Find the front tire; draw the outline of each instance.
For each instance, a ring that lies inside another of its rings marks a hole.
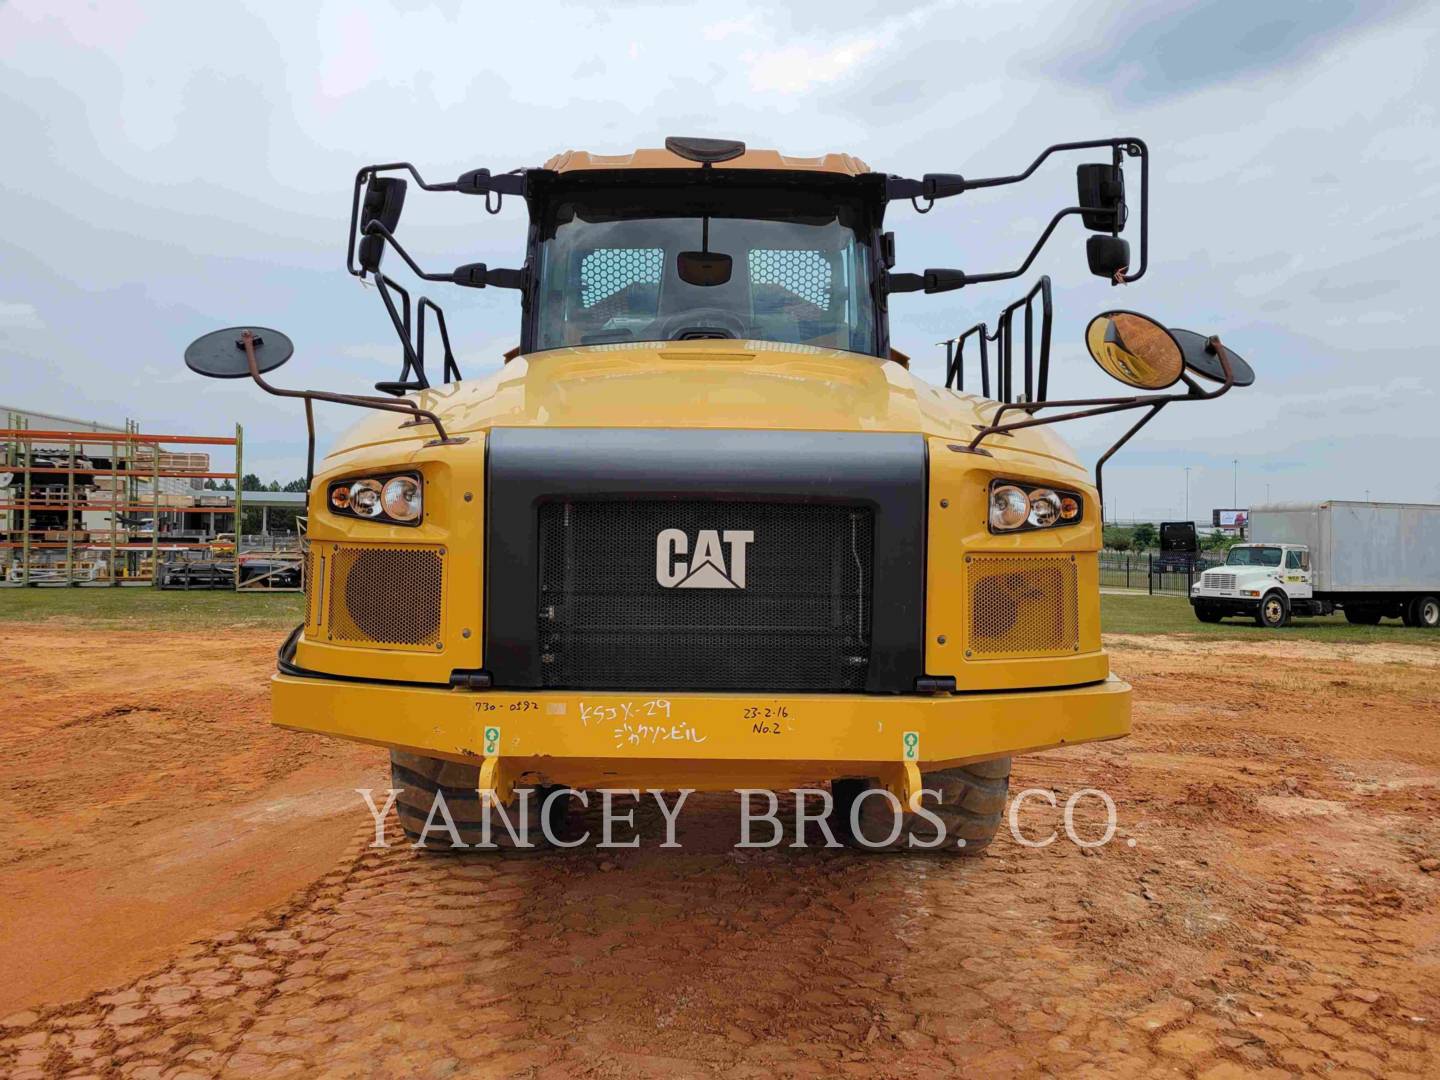
[[[1194,610],[1197,619],[1203,623],[1215,624],[1221,621],[1223,617],[1219,611],[1206,605],[1195,605]]]
[[[953,855],[978,856],[990,845],[1002,821],[1008,794],[1012,759],[1003,757],[955,768],[922,773],[922,787],[940,792],[939,803],[924,798],[921,805],[943,823],[944,841],[935,845],[937,831],[933,823],[917,813],[901,811],[897,833],[894,803],[885,796],[867,796],[860,805],[857,825],[860,836],[852,829],[852,809],[864,791],[880,786],[868,780],[836,780],[832,784],[836,833],[852,847],[869,852],[924,852],[928,850]]]
[[[1271,629],[1284,627],[1289,622],[1291,613],[1289,601],[1285,594],[1278,590],[1273,590],[1262,597],[1254,618],[1258,626]]]
[[[404,834],[413,843],[419,842],[438,795],[442,796],[462,844],[455,845],[438,808],[424,842],[424,850],[460,851],[478,847],[480,851],[507,850],[536,850],[551,847],[541,820],[545,800],[554,789],[543,787],[531,788],[526,831],[519,831],[519,792],[503,809],[527,845],[518,845],[505,826],[498,809],[491,809],[489,846],[484,846],[484,814],[478,791],[479,767],[394,750],[390,751],[392,787],[399,790],[395,806]],[[568,796],[557,798],[551,803],[549,835],[558,836],[568,812]]]

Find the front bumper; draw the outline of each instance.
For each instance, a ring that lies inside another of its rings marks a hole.
[[[1237,611],[1252,611],[1258,608],[1260,601],[1260,596],[1245,596],[1236,591],[1203,591],[1197,588],[1192,590],[1189,598],[1193,608],[1201,606],[1217,609],[1231,609]]]
[[[789,786],[845,776],[884,776],[911,765],[926,770],[1075,743],[1118,738],[1130,732],[1131,688],[1118,678],[1071,688],[925,696],[892,695],[469,691],[277,674],[272,678],[274,724],[290,729],[324,734],[476,765],[500,758],[510,779],[588,787],[688,787],[700,790]]]

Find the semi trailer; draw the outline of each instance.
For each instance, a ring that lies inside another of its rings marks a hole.
[[[1190,600],[1199,621],[1214,623],[1228,616],[1247,616],[1263,627],[1282,627],[1294,616],[1325,616],[1340,610],[1352,624],[1375,625],[1383,618],[1401,619],[1407,627],[1440,628],[1440,505],[1333,500],[1317,503],[1285,503],[1254,507],[1249,520],[1252,541],[1232,547],[1224,565],[1205,571],[1193,586]]]

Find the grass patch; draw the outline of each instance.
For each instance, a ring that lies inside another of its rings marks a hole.
[[[174,591],[136,587],[128,588],[0,588],[0,624],[62,618],[96,625],[174,631],[223,627],[291,628],[303,621],[304,597],[299,593],[239,594],[227,591]],[[1300,639],[1360,643],[1392,642],[1440,647],[1440,632],[1412,629],[1390,620],[1373,627],[1349,625],[1342,616],[1297,620],[1281,630],[1265,630],[1237,617],[1216,625],[1201,624],[1195,617],[1187,600],[1178,597],[1104,594],[1101,598],[1102,627],[1106,633],[1186,635],[1200,639],[1221,639],[1265,641]]]
[[[290,628],[304,620],[304,596],[298,593],[247,594],[228,591],[175,591],[141,587],[95,588],[0,588],[0,626],[7,622],[31,622],[60,617],[102,626],[177,631],[218,627],[259,627]]]
[[[1352,625],[1341,615],[1293,620],[1288,626],[1277,630],[1265,629],[1254,624],[1253,620],[1233,616],[1218,624],[1203,624],[1197,620],[1188,601],[1182,597],[1108,594],[1101,595],[1101,619],[1103,632],[1130,634],[1177,634],[1203,639],[1218,639],[1266,641],[1283,640],[1309,640],[1352,643],[1399,643],[1440,647],[1440,632],[1408,628],[1397,620],[1385,620],[1376,626]]]

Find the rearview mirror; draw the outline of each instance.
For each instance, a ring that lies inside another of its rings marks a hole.
[[[1128,269],[1130,260],[1130,247],[1128,241],[1122,238],[1106,235],[1097,235],[1088,238],[1086,248],[1089,268],[1092,274],[1114,280],[1117,273]]]
[[[1077,168],[1078,205],[1083,208],[1082,221],[1086,228],[1099,232],[1118,232],[1123,230],[1127,214],[1123,170],[1118,164],[1080,164]]]
[[[402,212],[408,183],[403,178],[374,176],[368,182],[362,203],[359,224],[362,237],[358,246],[357,260],[364,271],[373,273],[378,271],[384,248],[384,239],[377,235],[364,236],[365,228],[373,221],[378,221],[387,232],[394,233]]]
[[[725,253],[702,251],[683,251],[677,254],[677,272],[681,280],[691,285],[706,287],[722,285],[730,281],[733,268],[731,256]]]
[[[1169,330],[1154,320],[1134,312],[1112,311],[1095,316],[1086,329],[1086,344],[1096,363],[1115,379],[1138,389],[1159,390],[1171,386],[1180,378],[1184,365],[1181,347]]]
[[[241,326],[215,331],[197,339],[185,350],[184,361],[191,370],[206,377],[230,379],[250,377],[250,370],[242,336],[246,330],[250,330],[258,371],[263,374],[278,368],[290,359],[294,352],[293,342],[281,332],[266,328]]]

